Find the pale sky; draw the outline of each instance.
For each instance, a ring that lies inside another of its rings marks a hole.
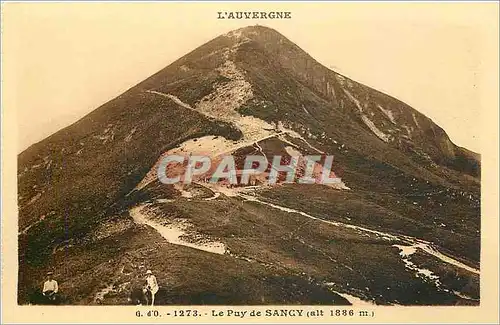
[[[15,3],[3,4],[2,30],[3,44],[3,109],[16,110],[18,118],[18,152],[73,122],[212,38],[236,28],[258,24],[274,28],[301,47],[322,64],[353,79],[400,99],[426,115],[442,127],[456,144],[480,153],[481,113],[490,103],[485,98],[487,88],[498,82],[498,4],[494,3],[377,3],[254,3],[247,4],[223,3]],[[230,10],[269,10],[292,11],[292,20],[216,20],[217,12]]]

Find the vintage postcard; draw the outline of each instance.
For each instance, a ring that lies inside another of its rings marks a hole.
[[[393,2],[3,2],[2,15],[2,323],[498,323],[498,2]]]

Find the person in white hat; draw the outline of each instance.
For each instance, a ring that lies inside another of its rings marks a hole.
[[[151,303],[152,307],[154,304],[155,294],[158,292],[159,288],[156,277],[153,275],[151,270],[147,270],[146,274],[147,290],[151,292],[152,299]]]
[[[52,278],[53,274],[54,273],[49,271],[48,273],[47,271],[47,279],[44,283],[43,290],[43,295],[49,299],[51,301],[55,301],[56,299],[56,295],[58,291],[58,285],[57,281]]]

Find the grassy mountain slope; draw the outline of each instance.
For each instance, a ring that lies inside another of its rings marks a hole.
[[[479,294],[479,276],[419,250],[410,257],[440,276],[440,284],[414,273],[402,259],[397,247],[409,236],[430,242],[442,252],[472,267],[478,267],[480,248],[480,164],[478,155],[453,144],[442,129],[421,113],[396,99],[353,81],[322,66],[296,45],[275,31],[264,27],[253,26],[220,36],[193,51],[73,124],[25,150],[18,158],[19,208],[19,303],[27,303],[35,293],[46,270],[54,269],[67,303],[80,304],[96,303],[127,304],[130,293],[139,287],[145,268],[154,268],[162,287],[158,300],[160,304],[348,303],[338,292],[385,304],[476,304]],[[334,170],[351,190],[338,190],[319,185],[288,185],[262,189],[255,195],[264,203],[222,193],[213,200],[206,201],[217,191],[196,184],[186,190],[197,194],[188,199],[178,189],[155,181],[142,189],[134,190],[162,154],[189,140],[211,135],[236,143],[247,136],[246,131],[223,116],[216,118],[208,116],[200,107],[227,115],[227,107],[206,106],[217,102],[213,94],[227,95],[227,103],[242,100],[235,109],[236,113],[275,125],[281,124],[303,137],[273,137],[241,147],[237,154],[254,151],[257,143],[268,156],[283,152],[291,143],[304,154],[317,154],[317,149],[334,156]],[[218,255],[166,242],[153,228],[135,223],[130,209],[143,205],[151,218],[160,223],[170,223],[185,219],[190,225],[191,242],[213,237],[223,243],[230,253]],[[372,233],[335,226],[320,220],[345,222],[400,236],[388,240]],[[302,211],[288,212],[269,206],[265,202]]]

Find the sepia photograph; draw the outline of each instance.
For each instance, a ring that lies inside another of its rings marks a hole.
[[[98,2],[32,3],[2,3],[2,201],[12,202],[12,210],[2,212],[2,255],[11,254],[8,279],[2,275],[2,294],[8,293],[17,308],[49,308],[94,306],[98,312],[113,306],[134,307],[126,314],[133,321],[169,322],[244,321],[291,321],[305,316],[307,322],[359,322],[407,306],[426,306],[426,314],[436,307],[464,308],[477,315],[481,307],[497,305],[482,316],[498,319],[498,170],[498,132],[498,2],[487,3],[279,3]],[[4,160],[13,161],[8,171]]]

